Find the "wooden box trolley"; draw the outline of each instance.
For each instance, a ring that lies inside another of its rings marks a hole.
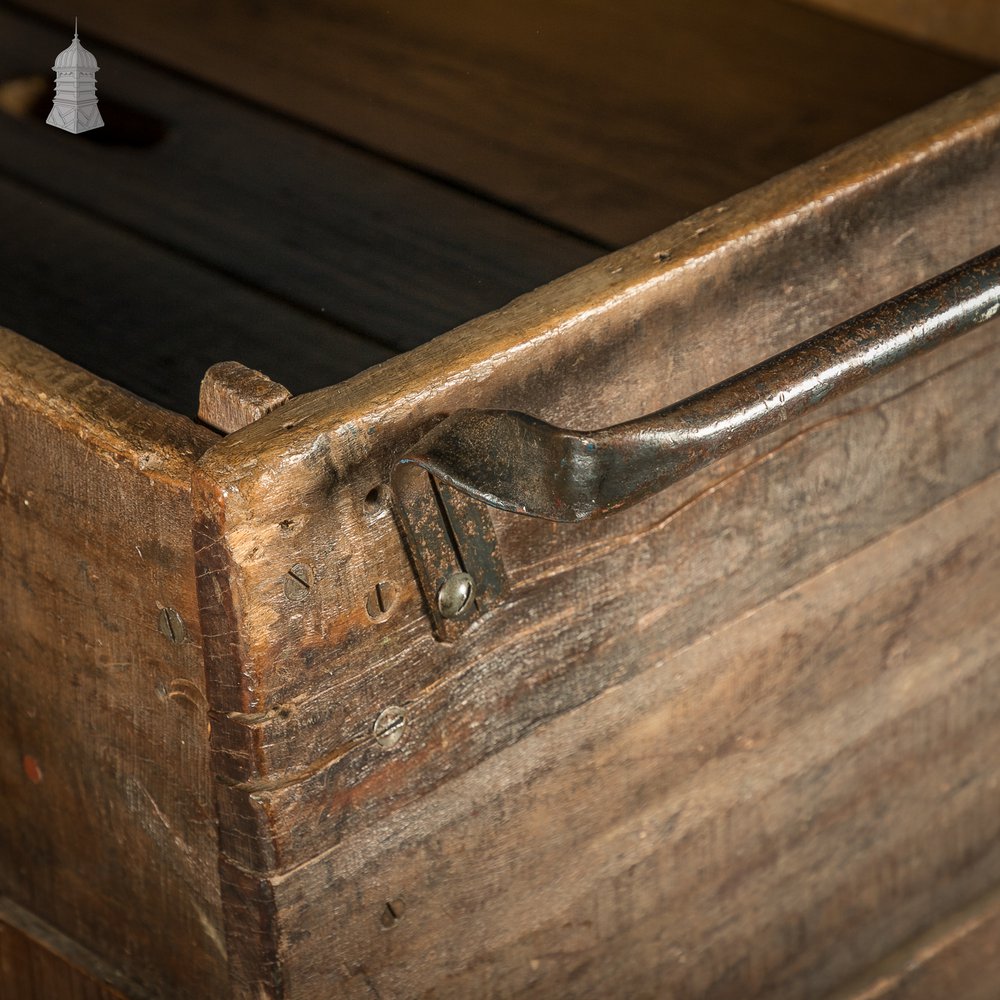
[[[807,5],[788,2],[471,3],[141,5],[95,0],[78,11],[103,123],[82,134],[44,124],[53,102],[51,61],[69,40],[62,3],[28,0],[0,9],[0,986],[4,999],[597,997],[994,1000],[1000,993],[1000,249],[1000,27],[989,3],[967,3],[949,20],[933,5]]]

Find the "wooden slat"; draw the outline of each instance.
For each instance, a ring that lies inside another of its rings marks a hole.
[[[39,73],[41,117],[0,116],[0,171],[17,177],[312,313],[401,349],[412,347],[595,258],[599,249],[260,110],[142,63],[83,35],[99,61],[98,86],[106,128],[84,136],[69,136],[43,123],[51,105],[53,56],[69,42],[64,33],[8,11],[0,11],[0,82]],[[106,144],[110,134],[129,132],[119,105],[132,107],[164,123],[165,139],[145,148]],[[289,340],[311,336],[286,323],[274,329],[285,353]]]
[[[118,970],[141,996],[224,996],[226,963],[217,862],[217,835],[208,760],[207,713],[191,539],[190,471],[195,460],[218,436],[104,383],[7,330],[0,330],[0,803],[0,892]]]
[[[802,3],[925,43],[950,49],[956,52],[996,64],[1000,63],[1000,6],[993,0],[950,0],[944,3],[939,0],[795,0]]]
[[[612,967],[641,995],[660,974],[683,995],[765,996],[772,981],[804,996],[833,987],[924,927],[933,901],[943,894],[958,908],[1000,877],[995,794],[988,786],[997,708],[993,602],[997,568],[990,547],[998,485],[1000,442],[992,400],[1000,362],[994,324],[947,345],[638,506],[586,525],[560,526],[507,514],[493,517],[512,593],[453,645],[435,643],[398,530],[380,492],[396,460],[436,415],[466,406],[517,408],[570,427],[597,427],[661,408],[992,245],[1000,212],[1000,79],[994,79],[635,245],[331,391],[296,400],[205,453],[196,476],[197,550],[227,898],[234,901],[227,926],[238,984],[289,998],[371,977],[375,989],[392,993],[403,981],[461,996],[528,990],[530,961],[553,957],[548,993],[574,973],[599,996],[612,990],[601,962],[578,966],[605,937]],[[582,817],[581,868],[563,822],[596,756],[616,776],[616,752],[647,774],[640,722],[623,743],[598,743],[601,727],[573,728],[591,703],[620,706],[617,694],[649,675],[671,691],[671,665],[708,638],[805,586],[828,566],[836,586],[822,584],[805,620],[822,619],[815,656],[799,655],[812,633],[791,634],[792,607],[770,623],[747,660],[734,642],[719,661],[703,650],[706,677],[742,662],[769,755],[739,757],[740,670],[702,711],[691,703],[674,780],[709,767],[680,846],[671,830],[673,780],[648,800],[593,778],[607,804]],[[626,806],[660,811],[639,853],[652,867],[602,877],[599,865],[614,866]],[[800,924],[779,909],[786,890],[818,867],[824,875]],[[374,739],[373,722],[391,704],[407,709],[405,736],[391,752]],[[527,776],[539,740],[556,730],[566,737],[551,780]],[[783,632],[789,633],[790,702],[766,683]],[[780,859],[800,813],[818,817],[817,840]],[[741,917],[723,908],[744,838],[752,871],[739,883]],[[934,831],[914,825],[955,774],[957,783]],[[915,594],[928,628],[908,661],[904,639]],[[702,955],[693,965],[666,969],[674,924],[693,931],[674,958]],[[310,591],[291,600],[282,581],[294,565],[310,566]],[[562,892],[580,880],[589,900],[579,926]],[[397,898],[418,926],[394,941]],[[388,612],[370,613],[375,585],[397,595]],[[490,799],[510,771],[525,797]],[[534,868],[530,854],[550,827],[555,848]],[[961,612],[954,620],[931,611],[952,592]],[[962,490],[977,499],[939,513]],[[508,896],[495,880],[517,870]],[[336,953],[327,935],[347,927]],[[708,865],[705,896],[694,876]],[[842,930],[850,946],[830,951]]]
[[[838,991],[830,1000],[935,1000],[939,998],[955,997],[964,1000],[994,1000],[1000,980],[1000,891],[995,891],[970,906],[952,915],[887,957],[858,981]]]
[[[137,5],[127,0],[79,0],[79,13],[86,37],[109,40],[463,184],[613,245],[628,243],[976,79],[984,71],[977,65],[776,0],[706,0],[538,3],[534,0],[392,0],[388,2],[300,3],[228,0],[205,7],[186,4]],[[27,7],[65,19],[62,0],[24,0]]]
[[[82,950],[79,946],[8,900],[0,898],[0,995],[16,1000],[125,1000],[125,995],[104,980],[117,978],[113,970],[103,967],[98,959]]]
[[[0,214],[3,244],[10,249],[0,270],[0,322],[153,402],[194,416],[197,410],[199,387],[204,372],[214,363],[235,358],[251,366],[262,367],[297,392],[326,386],[385,358],[390,352],[327,321],[311,316],[233,280],[0,177]]]

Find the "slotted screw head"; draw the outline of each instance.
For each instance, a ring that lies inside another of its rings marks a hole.
[[[284,578],[284,594],[290,600],[303,600],[307,595],[313,583],[313,572],[310,566],[298,562],[287,572]]]
[[[389,706],[381,712],[375,721],[373,731],[375,737],[380,746],[387,748],[392,748],[400,742],[404,732],[406,721],[405,710],[398,706]]]
[[[158,621],[159,631],[171,642],[177,644],[182,643],[186,636],[186,630],[183,620],[176,610],[168,607],[161,610]]]
[[[450,619],[455,618],[462,614],[472,603],[475,597],[475,584],[473,578],[466,572],[457,572],[448,577],[441,586],[438,593],[438,607],[443,618]]]

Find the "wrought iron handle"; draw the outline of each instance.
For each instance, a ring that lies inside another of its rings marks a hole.
[[[419,548],[426,547],[410,516],[414,499],[413,467],[421,467],[437,482],[436,496],[460,564],[471,541],[461,521],[466,513],[449,514],[449,506],[470,510],[462,495],[500,509],[558,521],[580,521],[627,507],[670,485],[790,419],[858,385],[902,361],[969,330],[1000,313],[1000,246],[736,375],[653,414],[595,431],[565,430],[517,411],[461,410],[447,417],[400,459],[394,479],[404,525],[420,569]],[[457,617],[474,616],[470,600]]]

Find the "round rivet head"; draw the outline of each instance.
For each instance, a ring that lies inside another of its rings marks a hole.
[[[475,597],[475,584],[473,579],[467,572],[457,572],[448,577],[441,586],[438,593],[438,607],[443,618],[450,619],[456,618],[470,607]]]
[[[391,748],[396,746],[402,738],[406,722],[405,710],[398,706],[389,706],[381,712],[375,721],[373,728],[373,733],[378,744],[384,748]]]

